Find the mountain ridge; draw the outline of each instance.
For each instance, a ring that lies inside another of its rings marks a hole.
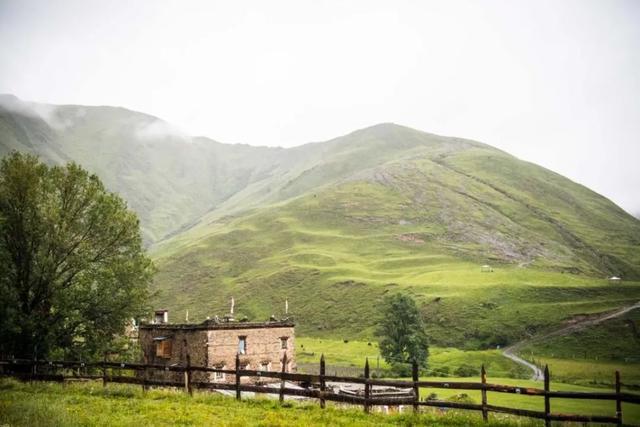
[[[428,332],[438,344],[479,348],[506,344],[576,314],[611,309],[640,299],[640,287],[632,280],[640,277],[640,221],[603,196],[559,174],[482,143],[462,138],[441,136],[390,123],[374,125],[322,142],[313,142],[289,148],[226,144],[203,137],[191,137],[156,117],[115,107],[53,106],[26,103],[12,109],[0,102],[0,156],[14,150],[35,153],[51,164],[74,160],[100,177],[108,188],[121,194],[141,219],[143,234],[159,270],[153,287],[158,293],[153,302],[175,311],[188,310],[194,320],[225,310],[221,303],[234,295],[241,302],[239,312],[252,318],[268,317],[288,297],[304,334],[370,337],[376,317],[375,307],[387,292],[406,291],[416,298],[424,314],[433,320]],[[605,278],[615,274],[626,281],[613,287]],[[490,264],[495,273],[481,273],[480,265]]]

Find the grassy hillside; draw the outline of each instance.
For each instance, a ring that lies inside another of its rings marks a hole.
[[[533,354],[537,357],[542,356],[546,357],[595,361],[607,361],[612,362],[619,361],[640,363],[640,309],[636,309],[616,319],[612,319],[595,326],[568,334],[535,341],[520,348],[522,354]]]
[[[612,319],[591,327],[563,335],[534,340],[518,348],[518,353],[523,357],[540,365],[549,364],[555,372],[555,376],[562,381],[575,383],[592,384],[612,384],[614,380],[613,371],[620,370],[624,383],[640,388],[640,309],[636,309],[620,317]]]
[[[258,319],[280,312],[287,297],[302,334],[336,338],[371,337],[377,320],[377,305],[386,293],[402,291],[415,295],[427,319],[430,336],[438,346],[483,349],[514,342],[577,315],[602,311],[640,300],[640,248],[640,222],[605,198],[557,174],[477,142],[427,133],[392,124],[380,124],[329,141],[285,149],[223,144],[205,138],[191,137],[156,117],[115,107],[57,106],[25,102],[10,96],[0,96],[0,155],[14,149],[36,153],[49,162],[76,161],[99,175],[109,188],[122,194],[141,219],[143,232],[159,267],[154,304],[169,308],[174,319],[189,309],[192,321],[226,312],[228,299],[235,295],[240,313]],[[626,279],[620,284],[610,284],[604,278],[614,274]],[[491,264],[493,273],[479,272],[482,264]]]
[[[604,278],[611,274],[638,277],[640,262],[640,223],[606,199],[558,175],[488,147],[451,139],[433,144],[426,133],[419,154],[411,147],[411,157],[387,162],[288,201],[236,215],[200,223],[156,248],[158,304],[182,314],[186,309],[198,317],[225,313],[228,298],[235,296],[240,312],[254,319],[278,313],[287,297],[303,334],[346,338],[371,337],[377,318],[377,305],[386,293],[400,291],[414,294],[427,317],[429,333],[438,345],[476,349],[508,344],[579,314],[596,312],[639,301],[640,287],[636,282],[609,283]],[[357,132],[363,138],[385,131],[390,125]],[[481,273],[480,265],[491,263],[494,272]]]

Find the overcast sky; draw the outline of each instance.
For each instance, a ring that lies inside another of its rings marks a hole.
[[[187,133],[208,136],[223,142],[289,146],[327,139],[381,122],[393,122],[435,133],[470,138],[496,146],[522,158],[546,166],[602,193],[634,214],[640,211],[640,0],[424,1],[202,1],[0,1],[0,93],[12,93],[25,100],[64,104],[115,105],[150,113],[177,125]]]

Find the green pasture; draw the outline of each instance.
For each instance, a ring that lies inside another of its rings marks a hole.
[[[230,224],[213,236],[195,240],[178,254],[164,256],[162,251],[155,254],[158,268],[156,305],[166,307],[180,317],[188,308],[191,319],[198,320],[227,313],[230,296],[235,297],[238,314],[257,320],[283,314],[285,297],[289,299],[290,313],[296,320],[298,330],[305,335],[338,339],[371,339],[378,319],[378,307],[383,295],[392,292],[410,293],[416,298],[426,317],[428,332],[438,346],[483,349],[506,345],[558,324],[574,315],[604,311],[640,301],[640,286],[633,281],[614,285],[602,279],[550,270],[534,265],[522,266],[468,257],[458,250],[466,244],[460,243],[456,251],[443,248],[440,243],[428,240],[423,244],[399,241],[396,226],[381,225],[375,234],[368,234],[354,226],[348,229],[338,224],[316,224],[313,219],[303,220],[301,208],[287,215],[287,210],[261,211]],[[489,261],[494,272],[482,273],[479,267]]]
[[[364,414],[361,408],[357,409],[338,408],[330,404],[323,411],[315,400],[305,403],[293,403],[287,400],[282,406],[276,400],[263,397],[259,399],[244,399],[240,403],[231,397],[205,392],[195,392],[192,398],[179,390],[153,390],[143,393],[139,387],[111,384],[105,388],[98,382],[66,385],[47,383],[20,383],[13,380],[0,379],[0,425],[34,427],[47,426],[175,426],[202,426],[206,425],[225,426],[341,426],[464,426],[485,425],[478,414],[459,411],[450,411],[444,414],[431,409],[417,416],[411,413],[394,415]],[[532,426],[541,424],[532,421],[497,415],[492,417],[489,425],[502,426]]]
[[[373,372],[377,372],[379,368],[383,374],[388,374],[389,366],[379,354],[377,341],[355,341],[351,340],[343,341],[322,338],[298,337],[296,341],[296,361],[304,366],[312,366],[319,363],[320,356],[324,354],[327,367],[337,366],[363,369],[367,357]],[[465,351],[453,348],[431,347],[427,371],[454,376],[457,369],[463,366],[470,366],[478,370],[478,375],[482,364],[492,376],[504,377],[527,378],[531,375],[529,370],[505,357],[497,350],[471,351]]]

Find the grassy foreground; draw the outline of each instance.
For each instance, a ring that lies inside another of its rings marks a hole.
[[[248,399],[238,402],[233,398],[211,393],[195,393],[192,398],[179,391],[165,390],[153,390],[144,394],[138,387],[112,384],[105,388],[98,382],[63,386],[59,384],[45,383],[29,384],[6,379],[0,381],[0,426],[120,426],[161,425],[272,426],[327,425],[334,426],[393,426],[397,425],[414,426],[424,425],[435,426],[485,425],[477,414],[448,412],[443,415],[432,411],[416,416],[410,413],[393,415],[365,414],[361,410],[332,408],[322,410],[315,402],[303,404],[287,402],[283,405],[272,399]],[[492,417],[489,425],[508,426],[532,426],[540,423],[497,415]]]
[[[463,351],[458,349],[434,347],[430,349],[428,376],[422,380],[453,381],[478,381],[480,375],[464,378],[455,375],[456,369],[463,365],[467,365],[479,368],[483,363],[487,369],[488,381],[492,383],[526,387],[543,388],[543,383],[529,380],[530,372],[500,354],[499,350]],[[582,391],[586,392],[613,391],[612,378],[616,369],[620,371],[625,384],[636,384],[640,370],[637,364],[618,362],[568,360],[564,359],[536,358],[536,361],[548,364],[551,371],[551,389],[559,391]],[[325,355],[328,370],[331,374],[336,367],[339,374],[361,375],[365,358],[369,358],[373,373],[377,372],[379,350],[376,342],[335,340],[304,337],[296,339],[297,360],[300,368],[309,370],[316,368],[321,354]],[[601,401],[553,399],[551,404],[552,412],[614,416],[615,412],[615,405],[613,401]],[[494,405],[541,411],[544,409],[544,400],[539,397],[526,396],[488,392],[488,402]],[[640,424],[640,405],[624,404],[623,411],[625,422]],[[423,397],[435,393],[438,399],[450,399],[459,394],[460,390],[434,389],[423,388],[420,393]],[[475,403],[481,403],[480,391],[466,391],[467,397]],[[384,371],[389,366],[380,358],[380,370]],[[438,375],[446,370],[450,375],[445,377]],[[349,367],[350,371],[342,372],[339,367]],[[629,390],[637,394],[637,389]]]

